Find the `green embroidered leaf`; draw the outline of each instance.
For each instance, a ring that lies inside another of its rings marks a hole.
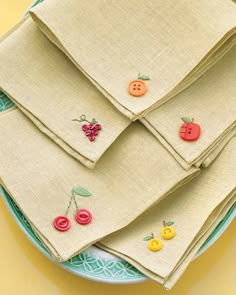
[[[88,197],[92,195],[89,191],[82,187],[75,187],[72,189],[72,193],[74,193],[81,196]]]
[[[91,124],[96,124],[97,122],[95,118],[93,118],[91,122]]]
[[[141,75],[143,74],[138,73],[138,79],[145,80],[150,80],[150,77],[146,75]]]
[[[174,222],[172,221],[168,221],[170,222],[166,222],[166,226],[170,226],[174,224]]]
[[[182,119],[181,117],[182,121],[187,122],[192,122],[192,120],[187,117],[182,117]]]
[[[152,236],[148,236],[146,237],[142,240],[147,241],[153,239],[153,237]]]

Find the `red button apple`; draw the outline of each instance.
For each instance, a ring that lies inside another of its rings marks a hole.
[[[198,139],[200,135],[201,131],[200,127],[198,124],[194,123],[194,119],[192,119],[192,120],[187,117],[183,117],[181,118],[184,123],[181,125],[180,129],[179,134],[182,139],[186,141],[194,141]]]

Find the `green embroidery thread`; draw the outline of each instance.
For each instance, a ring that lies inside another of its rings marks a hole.
[[[76,222],[82,225],[84,225],[90,223],[92,219],[92,215],[89,210],[85,209],[79,209],[75,196],[78,195],[84,197],[88,197],[92,194],[86,189],[82,187],[74,187],[71,191],[70,199],[64,216],[58,216],[54,218],[53,224],[55,229],[59,231],[64,232],[70,229],[71,225],[71,223],[68,217],[67,217],[73,200],[76,209],[75,218]]]
[[[173,221],[169,221],[167,222],[163,221],[163,223],[164,227],[173,225],[175,223]]]
[[[79,119],[74,119],[71,121],[85,122],[87,122],[91,124],[96,124],[97,122],[94,117],[92,120],[92,121],[87,120],[86,115],[82,114],[80,117],[80,121]]]
[[[192,117],[192,121],[190,118],[186,117],[181,117],[181,120],[184,122],[188,123],[192,123],[194,120]]]
[[[138,79],[141,80],[150,80],[150,77],[146,75],[144,75],[139,72],[138,75]]]
[[[99,132],[102,128],[100,124],[99,125],[95,118],[93,118],[90,122],[86,117],[84,114],[80,116],[80,119],[74,119],[71,121],[83,122],[87,122],[90,124],[83,124],[81,127],[82,130],[89,140],[90,141],[94,141],[97,135],[98,137],[99,133]]]

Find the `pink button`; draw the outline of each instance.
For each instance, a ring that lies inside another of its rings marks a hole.
[[[91,130],[95,128],[95,125],[93,124],[89,124],[88,126],[88,130],[89,129]]]
[[[58,216],[54,219],[53,223],[54,227],[59,231],[66,231],[70,228],[71,224],[69,219],[67,217],[63,216]]]
[[[95,140],[95,136],[91,134],[91,135],[88,136],[88,138],[90,141],[94,141]]]
[[[100,128],[102,128],[100,124],[96,124],[95,127],[95,129],[100,130],[102,129]]]
[[[88,125],[87,124],[83,124],[85,125],[82,125],[82,130],[85,131],[88,129]]]
[[[75,219],[79,224],[84,225],[90,223],[92,219],[92,214],[86,209],[81,209],[77,211],[75,215]]]
[[[97,136],[99,132],[97,129],[94,129],[90,132],[92,132],[92,135]]]

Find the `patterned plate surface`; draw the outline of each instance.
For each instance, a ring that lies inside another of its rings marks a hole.
[[[34,233],[31,227],[9,195],[6,193],[0,185],[0,193],[8,209],[15,221],[26,236],[37,248],[40,252],[64,269],[77,275],[88,279],[107,283],[120,284],[138,283],[146,280],[147,278],[135,268],[125,261],[106,252],[101,250],[94,246],[92,246],[78,255],[67,261],[62,263],[57,263],[50,255]],[[236,215],[236,204],[234,204],[224,218],[218,225],[200,249],[195,257],[196,258],[214,243],[226,229]],[[14,105],[8,97],[1,92],[0,93],[0,112],[2,112],[14,106]],[[31,7],[36,5],[43,0],[36,0]]]

